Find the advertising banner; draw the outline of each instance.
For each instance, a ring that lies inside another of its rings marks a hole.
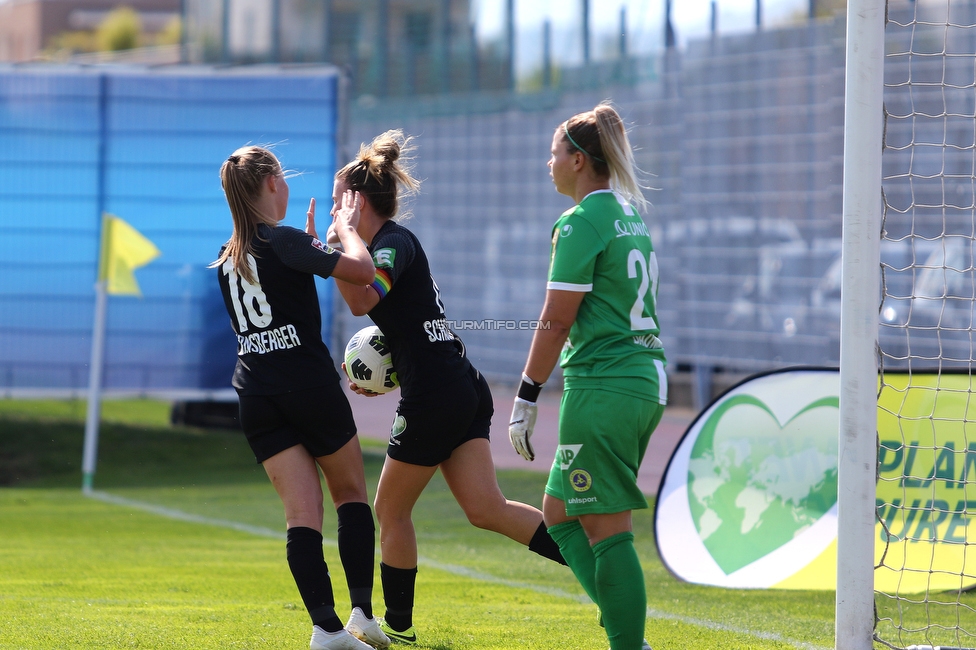
[[[671,572],[689,582],[736,588],[832,589],[836,588],[837,488],[839,412],[839,372],[835,369],[801,368],[750,377],[715,400],[690,426],[672,456],[659,489],[655,515],[656,538],[660,556]],[[966,555],[969,517],[976,512],[976,497],[966,498],[965,483],[971,472],[976,480],[976,424],[971,425],[973,444],[966,436],[971,380],[968,375],[907,374],[887,373],[879,399],[878,520],[876,528],[876,587],[897,586],[901,593],[966,588],[976,585],[976,554]]]
[[[878,403],[879,444],[877,496],[879,522],[876,526],[876,589],[888,592],[917,593],[924,591],[966,590],[976,586],[976,555],[970,548],[976,541],[976,524],[971,532],[968,527],[976,514],[976,406],[973,402],[974,380],[968,373],[885,373]]]

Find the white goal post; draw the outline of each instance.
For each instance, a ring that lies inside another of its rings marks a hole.
[[[882,218],[882,166],[884,37],[886,0],[848,0],[846,65],[843,203],[843,268],[840,363],[840,417],[838,457],[838,518],[835,638],[836,650],[869,650],[873,647],[874,611],[874,546],[876,514],[875,493],[877,450],[877,386],[879,365],[876,350],[879,329],[880,237]]]
[[[843,273],[841,321],[837,568],[835,644],[836,650],[971,650],[976,647],[976,318],[976,0],[848,0],[843,207]]]

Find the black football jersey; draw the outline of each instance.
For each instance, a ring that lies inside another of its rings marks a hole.
[[[463,344],[448,324],[438,288],[431,275],[428,260],[418,239],[411,231],[390,220],[378,230],[369,248],[377,272],[373,285],[381,299],[367,315],[383,331],[390,349],[393,363],[401,388],[401,397],[410,397],[432,391],[466,373],[471,366],[464,354]]]
[[[232,383],[240,394],[279,394],[323,385],[338,380],[333,361],[321,336],[321,313],[313,275],[330,276],[340,256],[339,252],[300,230],[286,226],[272,227],[261,225],[253,242],[253,253],[248,260],[256,282],[250,283],[238,274],[231,259],[217,268],[219,282],[227,311],[238,340],[238,359]]]

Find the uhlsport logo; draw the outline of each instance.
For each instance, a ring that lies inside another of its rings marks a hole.
[[[573,230],[573,226],[570,224],[565,224],[561,229],[560,236],[567,237],[572,234]]]
[[[405,417],[398,414],[395,419],[393,425],[391,432],[391,437],[390,444],[400,445],[400,441],[396,439],[407,429],[407,423]]]
[[[580,469],[576,469],[571,472],[570,477],[570,481],[573,489],[577,492],[586,492],[592,487],[592,479],[590,474],[586,470]]]
[[[577,445],[559,445],[555,455],[555,463],[559,466],[561,470],[568,470],[572,465],[579,453],[583,445],[579,444]]]

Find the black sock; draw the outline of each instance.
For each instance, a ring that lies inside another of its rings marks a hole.
[[[288,529],[286,546],[288,563],[299,591],[313,624],[318,626],[328,632],[336,632],[344,628],[335,611],[332,587],[322,548],[323,540],[321,532],[305,527],[293,527]]]
[[[338,521],[338,549],[341,561],[346,577],[352,608],[359,607],[368,618],[373,618],[371,601],[374,575],[375,529],[371,508],[368,504],[361,502],[350,502],[342,505],[337,509]]]
[[[386,607],[385,621],[393,630],[404,631],[412,627],[412,616],[417,568],[407,569],[394,568],[380,563],[381,577]]]
[[[549,533],[544,522],[542,522],[530,541],[528,545],[529,550],[565,566],[567,563],[563,557],[558,546]]]

